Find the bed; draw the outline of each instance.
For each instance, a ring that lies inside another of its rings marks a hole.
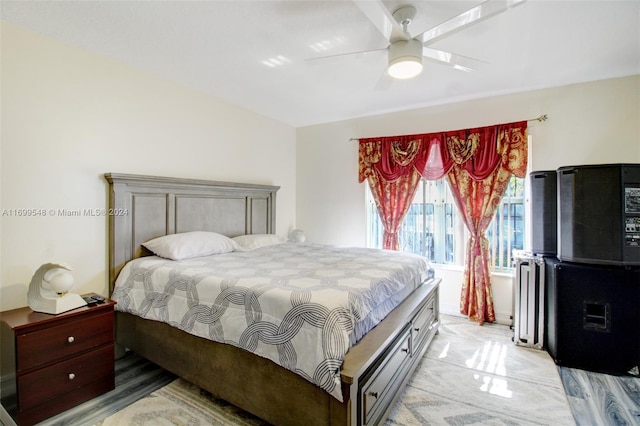
[[[350,337],[350,346],[335,374],[336,382],[332,391],[315,383],[264,355],[257,355],[233,344],[216,342],[184,331],[180,327],[125,311],[116,311],[116,340],[119,346],[134,352],[223,399],[273,424],[280,425],[361,425],[380,424],[386,418],[437,331],[439,323],[438,290],[440,280],[429,275],[408,290],[405,298],[376,325]],[[151,266],[156,259],[165,267],[166,261],[157,258],[141,244],[159,236],[201,231],[215,232],[229,237],[275,234],[275,206],[278,187],[274,186],[108,173],[105,177],[109,185],[109,283],[112,296],[117,278],[131,268],[132,262]],[[285,243],[281,247],[292,252],[317,250],[313,245]],[[284,256],[267,247],[261,249],[270,256]]]

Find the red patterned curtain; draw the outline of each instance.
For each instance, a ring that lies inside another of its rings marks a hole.
[[[383,242],[383,249],[399,250],[398,231],[415,195],[421,176],[420,171],[425,168],[427,157],[426,145],[421,137],[407,136],[391,138],[361,139],[359,146],[359,181],[368,180],[380,217],[384,229]]]
[[[431,180],[439,179],[446,175],[464,221],[471,234],[468,244],[461,300],[461,312],[480,323],[495,321],[489,270],[489,250],[485,232],[499,205],[511,175],[522,177],[526,175],[527,153],[527,121],[515,123],[449,132],[391,137],[360,139],[359,150],[359,181],[368,180],[384,227],[383,248],[398,250],[398,230],[411,204],[421,177]]]
[[[446,133],[446,138],[450,153],[456,164],[447,175],[450,186],[460,213],[470,233],[470,237],[467,243],[465,267],[463,278],[460,311],[471,319],[480,323],[495,321],[491,284],[489,246],[485,233],[499,206],[512,174],[522,178],[526,175],[527,157],[527,122],[522,122],[485,128]]]

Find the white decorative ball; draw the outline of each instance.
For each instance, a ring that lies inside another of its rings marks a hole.
[[[304,242],[306,239],[305,235],[303,230],[295,230],[291,233],[293,234],[292,236],[294,241],[300,243]]]
[[[74,280],[72,274],[66,270],[59,268],[46,272],[45,279],[48,283],[49,289],[59,294],[64,294],[68,292],[74,284]]]

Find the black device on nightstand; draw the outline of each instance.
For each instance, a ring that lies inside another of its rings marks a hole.
[[[97,295],[92,295],[94,296],[89,295],[91,296],[84,296],[82,297],[85,302],[86,302],[88,306],[91,306],[106,302],[104,297]]]

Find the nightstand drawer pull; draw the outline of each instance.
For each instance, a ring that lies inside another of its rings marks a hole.
[[[73,343],[75,340],[76,339],[72,336],[69,336],[67,340],[69,343]]]
[[[74,380],[76,376],[74,373],[69,373],[68,377],[69,379],[70,380]]]

